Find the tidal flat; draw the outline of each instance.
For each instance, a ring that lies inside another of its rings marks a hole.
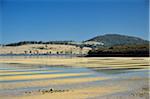
[[[149,65],[150,58],[148,57],[93,57],[87,58],[89,57],[61,57],[39,56],[40,57],[34,56],[3,56],[5,57],[0,56],[0,98],[3,99],[61,99],[102,99],[149,99],[149,69],[150,63]]]

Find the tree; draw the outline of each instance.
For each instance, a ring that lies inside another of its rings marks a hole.
[[[58,54],[59,54],[58,50],[57,53]]]
[[[81,45],[79,46],[80,50],[80,54],[82,55],[82,51],[84,47],[85,46]]]

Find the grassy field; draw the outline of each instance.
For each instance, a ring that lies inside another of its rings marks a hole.
[[[2,47],[1,45],[0,50],[0,54],[82,54],[80,53],[84,54],[87,54],[88,52],[91,48],[87,47],[85,47],[82,49],[79,47],[71,45],[67,45],[53,44],[26,44],[28,45],[14,46],[4,46]]]

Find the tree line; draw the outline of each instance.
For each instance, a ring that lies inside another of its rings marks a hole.
[[[136,44],[138,45],[134,44],[136,45],[124,45],[114,46],[103,48],[96,48],[90,51],[89,51],[87,56],[92,57],[149,57],[149,44]]]
[[[2,45],[5,46],[19,46],[29,44],[57,44],[70,45],[76,45],[74,44],[70,43],[74,41],[70,40],[68,41],[50,41],[46,42],[42,41],[24,41],[13,43]]]

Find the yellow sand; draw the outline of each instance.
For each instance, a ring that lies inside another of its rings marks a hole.
[[[43,73],[42,69],[41,71],[35,72],[30,72],[32,71],[27,72],[29,71],[23,72],[19,71],[15,72],[14,70],[14,72],[8,71],[0,71],[0,76],[3,75],[7,75],[16,74],[20,75],[18,74],[32,74]],[[60,70],[46,70],[48,71],[44,71],[47,72],[51,73],[58,72],[63,72]]]
[[[108,86],[106,87],[92,87],[81,89],[77,89],[73,91],[66,92],[60,93],[49,93],[42,95],[37,95],[39,94],[35,95],[29,95],[21,97],[13,98],[11,99],[83,99],[90,98],[94,97],[93,98],[97,96],[103,96],[101,95],[111,94],[117,92],[125,91],[126,90],[122,87],[118,86]]]
[[[74,78],[62,79],[52,80],[54,79],[43,81],[39,81],[29,82],[15,83],[11,83],[7,84],[3,83],[1,85],[2,87],[0,89],[4,89],[2,90],[6,89],[10,89],[24,87],[32,87],[30,86],[35,87],[39,86],[37,87],[41,86],[42,87],[50,85],[57,85],[70,84],[74,84],[81,83],[90,82],[97,81],[106,80],[110,78],[100,77],[88,77],[86,78]]]
[[[135,58],[123,58],[119,57],[111,58],[102,58],[104,57],[96,58],[49,58],[45,57],[41,58],[34,58],[36,57],[31,58],[27,58],[19,57],[20,58],[16,57],[18,58],[0,58],[0,63],[14,63],[29,64],[33,64],[50,65],[63,65],[67,66],[82,67],[105,67],[122,68],[131,68],[135,67],[139,68],[137,67],[145,68],[147,69],[149,65],[150,58],[145,57]]]
[[[45,58],[47,57],[39,58],[25,58],[21,57],[11,58],[4,58],[0,57],[0,63],[12,63],[31,64],[40,64],[41,66],[46,65],[50,65],[48,66],[55,65],[60,65],[78,67],[87,67],[113,68],[138,68],[149,69],[149,64],[150,58],[146,58],[142,57],[138,58],[119,58],[121,57],[113,58],[112,57],[106,58],[103,57],[99,58]],[[127,90],[125,86],[121,86],[113,85],[114,86],[97,87],[99,86],[93,87],[95,86],[87,88],[75,89],[72,91],[60,93],[48,93],[43,95],[41,94],[35,94],[27,95],[19,97],[14,97],[14,99],[83,99],[90,98],[103,95],[107,95],[113,93],[125,91]],[[75,78],[54,80],[44,81],[37,81],[37,83],[33,82],[28,83],[10,84],[1,84],[1,86],[0,87],[4,89],[13,88],[36,86],[46,86],[50,84],[54,85],[69,84],[86,82],[90,82],[94,81],[103,80],[109,79],[110,78],[100,77],[101,78],[93,77],[89,78]],[[17,76],[5,76],[0,78],[0,80],[15,80],[34,79],[46,78],[65,77],[73,76],[88,75],[92,73],[69,73],[67,74],[57,74],[37,75],[31,75],[27,76],[23,75]],[[6,98],[5,96],[5,99],[12,99],[12,97],[11,97]]]
[[[11,80],[9,81],[14,80],[28,80],[26,79],[30,80],[28,79],[34,79],[47,78],[51,78],[62,77],[71,76],[75,76],[88,75],[92,73],[67,73],[65,74],[54,74],[40,75],[33,75],[19,76],[5,76],[0,78],[1,82],[2,81],[8,80],[6,81]]]

